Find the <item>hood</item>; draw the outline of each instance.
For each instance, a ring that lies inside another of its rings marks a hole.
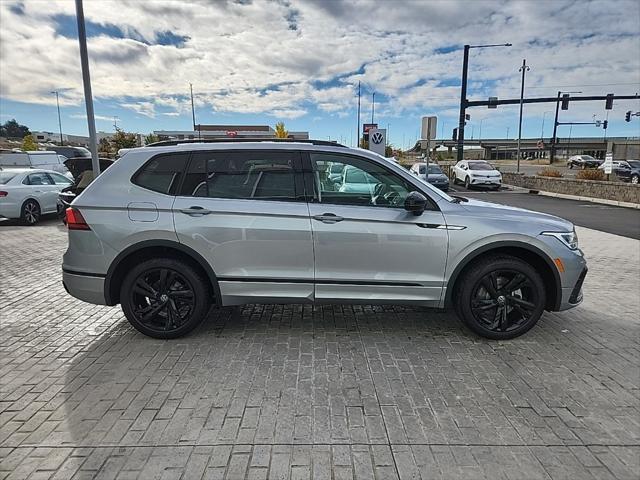
[[[64,163],[67,168],[73,176],[75,180],[79,180],[79,179],[84,171],[92,169],[92,161],[91,157],[76,157],[66,160]],[[104,158],[100,158],[100,170],[103,171],[107,169],[112,163],[113,165],[114,160]]]
[[[566,220],[556,216],[544,213],[537,212],[521,208],[477,200],[466,197],[469,200],[460,204],[461,206],[475,216],[482,216],[505,219],[510,219],[531,224],[535,223],[540,225],[541,231],[573,231],[573,224]]]
[[[444,174],[428,174],[428,179],[431,180],[448,180],[448,177]]]

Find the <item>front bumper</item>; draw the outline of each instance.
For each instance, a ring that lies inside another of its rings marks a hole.
[[[79,272],[71,272],[63,269],[63,286],[68,293],[74,297],[85,302],[100,305],[107,305],[104,292],[105,280],[105,276],[94,276],[90,274],[86,274]]]
[[[577,279],[573,285],[567,286],[562,288],[562,297],[560,305],[557,310],[561,311],[569,309],[579,305],[583,300],[583,296],[582,287],[588,271],[586,264]]]
[[[483,186],[483,185],[488,186],[500,186],[502,182],[501,178],[497,177],[498,178],[476,178],[470,177],[470,184],[472,185]]]

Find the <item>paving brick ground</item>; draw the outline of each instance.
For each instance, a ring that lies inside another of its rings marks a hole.
[[[348,306],[251,306],[213,311],[207,322],[192,335],[176,341],[156,341],[133,331],[117,307],[98,307],[79,302],[65,294],[60,281],[60,260],[66,245],[66,232],[53,221],[31,228],[0,224],[0,479],[196,479],[200,478],[259,479],[474,479],[637,479],[640,475],[640,319],[640,241],[582,229],[578,232],[590,263],[583,306],[568,312],[546,315],[528,335],[508,342],[485,341],[470,334],[452,315],[419,308]]]

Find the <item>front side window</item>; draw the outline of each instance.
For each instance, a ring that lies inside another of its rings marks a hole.
[[[412,186],[399,176],[375,162],[363,158],[324,153],[311,153],[311,159],[314,172],[315,192],[315,201],[322,203],[364,206],[403,207],[406,196],[413,190]],[[334,163],[343,163],[345,166],[340,177],[336,178],[330,174],[330,166]]]
[[[73,183],[71,180],[63,175],[51,172],[49,175],[52,178],[56,185],[69,185]]]
[[[202,197],[236,199],[252,199],[289,201],[296,200],[294,161],[296,153],[283,151],[279,152],[259,151],[238,151],[232,152],[214,151],[212,152],[198,152],[194,153],[181,190],[181,195]]]
[[[23,182],[23,184],[30,185],[54,185],[53,181],[50,178],[46,173],[34,173],[28,175]]]
[[[177,190],[181,176],[186,167],[186,163],[189,156],[189,152],[183,152],[156,156],[146,163],[133,179],[133,183],[150,190],[165,194],[175,194]]]

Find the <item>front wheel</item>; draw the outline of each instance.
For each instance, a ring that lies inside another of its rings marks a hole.
[[[470,188],[470,179],[468,175],[465,179],[464,184],[465,187],[468,191]]]
[[[491,339],[510,339],[521,335],[533,327],[542,315],[546,302],[544,283],[539,273],[529,264],[517,258],[509,256],[491,256],[474,264],[465,272],[455,296],[456,310],[462,321],[473,331],[480,336]]]
[[[125,277],[121,287],[120,300],[124,314],[135,329],[151,337],[167,339],[180,337],[195,328],[204,320],[211,304],[211,297],[206,280],[190,265],[179,260],[164,258],[154,258],[143,262],[133,267]]]

